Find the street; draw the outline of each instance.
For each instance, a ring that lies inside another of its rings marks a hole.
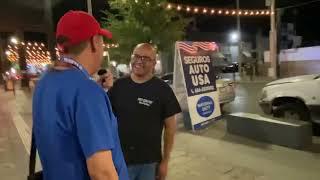
[[[260,83],[241,83],[236,84],[236,97],[235,101],[231,103],[224,106],[224,109],[225,113],[229,113],[244,112],[258,114],[263,114],[262,110],[260,108],[258,103],[260,96],[261,91],[264,86],[267,83],[263,82],[258,82]]]
[[[225,120],[223,119],[214,123],[208,128],[195,133],[186,131],[181,125],[176,137],[176,143],[170,163],[169,180],[191,180],[195,179],[204,180],[210,180],[214,179],[225,180],[299,180],[303,179],[314,180],[318,180],[320,175],[318,168],[320,165],[320,143],[318,139],[314,140],[314,145],[310,150],[304,151],[300,151],[279,146],[254,141],[237,136],[231,135],[226,132],[226,127]],[[32,123],[31,108],[31,94],[27,91],[18,90],[15,98],[11,92],[5,92],[1,89],[0,96],[1,103],[0,108],[0,169],[1,179],[16,180],[26,179],[28,164],[28,152],[30,148],[30,128]],[[260,90],[265,83],[237,83],[237,97],[235,102],[225,106],[225,113],[240,112],[261,113],[257,103]],[[39,163],[37,168],[40,169]]]

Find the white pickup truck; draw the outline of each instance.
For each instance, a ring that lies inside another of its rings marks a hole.
[[[276,117],[283,117],[287,119],[292,119],[308,121],[312,120],[313,122],[320,123],[320,74],[315,75],[310,75],[298,76],[290,78],[281,79],[267,84],[263,89],[261,98],[259,102],[260,106],[266,114],[272,114]]]

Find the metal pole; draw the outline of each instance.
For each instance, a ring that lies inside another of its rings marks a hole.
[[[92,4],[91,0],[87,0],[87,9],[89,14],[92,15]]]
[[[271,72],[272,70],[271,75],[273,78],[277,78],[277,42],[277,34],[276,23],[276,19],[275,12],[276,14],[275,7],[275,0],[271,0],[270,12],[271,14],[270,18],[271,20],[271,24],[270,39],[270,54]]]
[[[58,58],[56,57],[55,42],[54,25],[52,17],[53,12],[52,11],[52,4],[51,0],[45,0],[44,3],[44,8],[45,12],[44,16],[45,20],[46,28],[48,42],[48,49],[51,55],[51,60],[54,61]]]
[[[243,71],[242,70],[242,66],[241,51],[241,38],[242,40],[241,33],[241,24],[239,11],[240,9],[240,3],[239,1],[241,0],[237,0],[236,2],[237,10],[237,26],[238,42],[238,61],[240,65],[239,68],[240,66],[239,71],[240,69],[240,75]]]

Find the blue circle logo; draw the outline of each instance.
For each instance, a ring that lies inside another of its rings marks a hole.
[[[202,117],[207,117],[211,116],[214,111],[214,107],[215,108],[214,102],[212,98],[208,96],[205,96],[201,97],[198,101],[196,106],[198,114]]]

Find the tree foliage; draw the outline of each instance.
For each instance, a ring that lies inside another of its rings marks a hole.
[[[119,47],[110,50],[110,58],[119,62],[126,63],[130,60],[130,56],[135,45],[144,42],[149,42],[155,45],[160,52],[170,53],[173,52],[174,43],[178,40],[182,40],[185,34],[185,28],[190,20],[183,17],[175,11],[170,11],[165,8],[166,0],[110,0],[109,2],[111,9],[104,12],[106,16],[103,20],[103,25],[113,33],[113,41],[119,44]]]

